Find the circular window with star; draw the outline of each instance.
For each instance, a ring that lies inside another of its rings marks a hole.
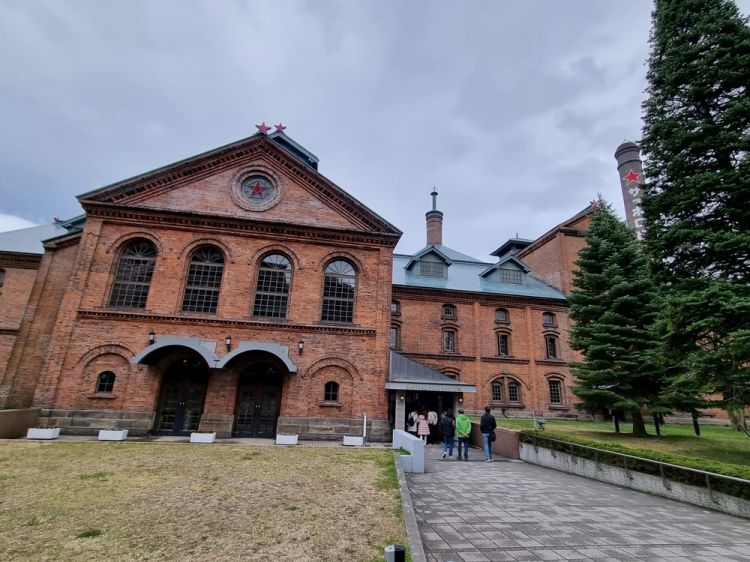
[[[282,183],[279,177],[269,170],[258,168],[250,170],[245,170],[234,178],[232,189],[233,199],[243,208],[253,211],[265,211],[278,203],[282,194]]]

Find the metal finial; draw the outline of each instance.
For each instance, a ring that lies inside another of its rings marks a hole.
[[[432,200],[432,209],[433,211],[437,210],[437,207],[436,202],[438,193],[435,187],[433,187],[433,191],[431,192]]]

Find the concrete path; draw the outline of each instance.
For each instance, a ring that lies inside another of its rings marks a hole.
[[[471,449],[469,461],[442,460],[440,446],[430,445],[426,452],[426,473],[406,475],[427,561],[600,560],[680,560],[695,561],[750,560],[750,520],[739,518],[662,498],[524,463],[497,459],[492,463],[482,462],[482,451]]]

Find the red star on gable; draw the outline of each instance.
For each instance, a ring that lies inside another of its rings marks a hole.
[[[626,185],[630,185],[632,183],[638,183],[640,179],[641,174],[636,172],[632,169],[628,171],[628,172],[621,180],[626,181]]]
[[[276,132],[283,132],[287,127],[282,124],[282,123],[280,123],[276,125],[275,124]]]
[[[264,194],[264,189],[262,185],[258,182],[254,185],[250,187],[252,187],[252,191],[250,195],[251,198],[263,198]]]
[[[263,132],[261,133],[266,134],[271,128],[264,123],[266,122],[263,122],[259,125],[255,125],[259,132]]]

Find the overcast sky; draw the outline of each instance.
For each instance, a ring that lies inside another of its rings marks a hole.
[[[256,123],[285,123],[287,134],[319,157],[321,172],[404,232],[397,251],[411,254],[425,245],[424,213],[429,209],[432,186],[439,190],[438,206],[445,213],[444,244],[481,259],[511,236],[534,238],[580,210],[600,193],[622,213],[622,199],[613,152],[621,141],[640,139],[651,2],[646,0],[484,1],[321,0],[297,1],[69,1],[0,0],[0,232],[81,214],[76,195],[254,134]],[[750,11],[750,0],[737,2],[744,15]]]

